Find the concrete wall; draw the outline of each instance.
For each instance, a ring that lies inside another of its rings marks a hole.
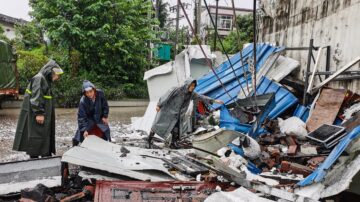
[[[308,47],[310,38],[314,38],[314,46],[331,46],[331,58],[330,67],[331,71],[341,68],[355,57],[360,56],[360,0],[303,0],[299,1],[283,0],[262,0],[260,5],[261,15],[259,26],[259,33],[258,38],[260,42],[270,42],[278,45],[290,47]],[[286,55],[300,61],[301,67],[300,71],[295,74],[302,80],[306,67],[308,51],[287,51]],[[360,80],[354,80],[349,82],[331,82],[330,86],[338,88],[347,88],[360,93]],[[325,54],[321,56],[320,70],[325,71]],[[351,70],[360,70],[360,65],[356,64]],[[316,51],[313,56],[316,57]]]

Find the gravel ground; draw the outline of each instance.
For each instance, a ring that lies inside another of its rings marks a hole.
[[[20,109],[0,109],[0,141],[1,145],[0,150],[0,162],[5,162],[28,159],[28,156],[23,152],[12,151],[12,146],[14,138],[18,116],[20,112]],[[111,131],[111,135],[113,142],[117,143],[125,141],[131,137],[135,138],[142,138],[141,133],[130,130],[130,121],[132,117],[142,116],[147,108],[143,107],[112,107],[110,111],[109,119]],[[77,109],[56,109],[56,143],[57,155],[61,155],[72,146],[72,138],[74,135],[77,128],[77,122],[76,118],[77,114]]]

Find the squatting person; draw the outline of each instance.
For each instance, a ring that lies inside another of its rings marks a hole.
[[[108,120],[109,108],[108,103],[102,90],[96,88],[94,84],[87,80],[83,80],[82,91],[83,95],[80,100],[78,112],[77,116],[78,124],[78,128],[73,139],[73,146],[77,145],[81,142],[89,135],[95,135],[107,141],[111,141],[109,124]]]

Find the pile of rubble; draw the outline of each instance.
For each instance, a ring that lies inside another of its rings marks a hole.
[[[151,149],[147,148],[147,131],[136,136],[124,135],[120,145],[106,142],[95,136],[88,136],[81,145],[71,148],[61,157],[0,164],[0,195],[8,198],[14,196],[5,194],[13,193],[22,200],[47,201],[190,201],[316,201],[336,196],[343,192],[360,194],[357,183],[360,159],[359,153],[360,147],[360,96],[348,90],[327,88],[323,86],[337,76],[331,76],[313,88],[313,80],[301,88],[290,83],[290,73],[298,68],[299,63],[293,59],[282,56],[283,48],[261,43],[258,47],[258,65],[255,69],[251,67],[252,45],[243,50],[242,58],[237,54],[217,68],[217,75],[210,73],[198,79],[197,92],[225,101],[225,105],[206,106],[200,103],[195,103],[191,119],[196,119],[189,126],[191,132],[181,138],[182,149],[173,150],[165,147],[161,139],[155,138],[155,146]],[[155,106],[151,101],[145,116],[137,122],[151,122]],[[332,75],[339,75],[360,60],[356,59]],[[251,73],[256,73],[256,80],[251,79]],[[215,77],[222,79],[223,83],[217,82]],[[24,189],[40,184],[32,189]],[[252,83],[257,86],[253,91]],[[233,72],[229,66],[235,67]]]

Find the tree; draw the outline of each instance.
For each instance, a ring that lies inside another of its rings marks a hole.
[[[159,0],[158,5],[159,3],[159,8],[157,9],[159,9],[158,13],[159,11],[158,19],[160,24],[159,25],[160,28],[164,28],[168,16],[168,12],[167,7],[169,4],[170,3],[163,3],[163,0]]]
[[[240,38],[238,36],[234,26],[234,29],[229,35],[222,39],[223,44],[226,52],[230,54],[233,54],[239,52],[242,48],[245,43],[249,43],[253,42],[253,20],[252,15],[245,15],[243,16],[239,15],[236,20],[239,32]],[[214,31],[213,31],[207,36],[208,40],[208,44],[212,47],[210,48],[214,49],[213,45],[215,44],[213,43],[214,37]],[[217,44],[217,50],[219,50],[223,51],[220,44],[218,42]],[[238,39],[240,43],[238,45]]]
[[[35,21],[33,21],[23,24],[19,24],[15,25],[15,31],[16,35],[15,42],[17,49],[21,49],[30,50],[35,48],[39,48],[43,43],[43,38],[42,31]]]
[[[147,17],[152,5],[150,1],[138,0],[84,0],[80,1],[68,0],[58,0],[54,1],[42,0],[30,0],[30,4],[33,9],[32,15],[40,24],[43,30],[45,30],[52,44],[68,50],[68,58],[72,58],[72,53],[77,52],[80,58],[80,72],[91,72],[104,85],[113,87],[124,83],[135,83],[142,82],[143,72],[149,61],[146,60],[146,56],[149,50],[147,42],[154,39],[155,34],[152,30],[152,25],[155,25],[155,21]]]

